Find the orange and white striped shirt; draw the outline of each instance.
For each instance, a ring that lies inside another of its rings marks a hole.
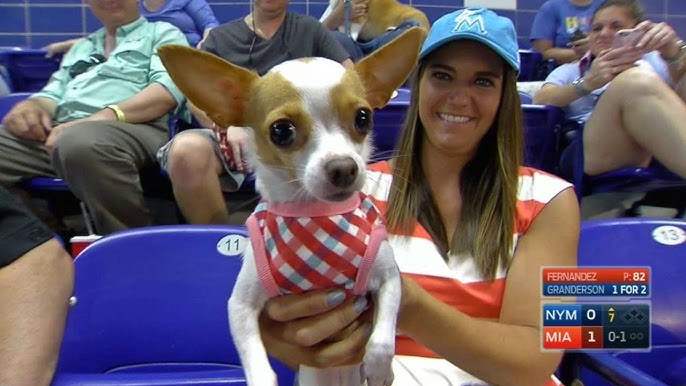
[[[412,278],[441,301],[473,317],[495,319],[499,317],[507,274],[506,268],[499,268],[494,280],[483,279],[470,256],[454,256],[445,261],[436,248],[429,233],[418,223],[411,235],[399,235],[388,229],[388,239],[393,249],[400,271],[404,276]],[[399,335],[396,340],[396,354],[393,365],[395,380],[392,386],[407,386],[430,385],[435,386],[482,385],[486,383],[470,375],[407,337]],[[536,217],[547,204],[562,191],[571,187],[570,183],[552,175],[523,166],[520,170],[514,244],[515,249],[519,237],[526,233]],[[364,192],[369,195],[381,212],[385,213],[393,175],[389,165],[386,161],[369,165]]]

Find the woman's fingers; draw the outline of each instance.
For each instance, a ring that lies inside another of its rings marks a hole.
[[[313,346],[333,336],[343,330],[359,317],[359,315],[367,309],[368,305],[366,298],[362,297],[358,297],[349,299],[340,306],[322,314],[317,315],[295,321],[289,324],[284,331],[284,337],[302,346]]]
[[[286,295],[273,298],[268,301],[265,306],[265,312],[271,318],[277,321],[285,322],[323,313],[339,305],[345,301],[346,295],[343,290],[315,290],[303,294],[295,295]]]

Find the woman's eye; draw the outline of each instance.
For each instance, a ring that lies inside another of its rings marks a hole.
[[[483,79],[478,79],[476,80],[476,84],[482,87],[492,87],[494,86],[494,82],[488,79],[485,79],[481,78]]]
[[[448,81],[452,79],[449,75],[443,72],[435,72],[434,74],[433,72],[433,77],[440,80],[444,80]]]

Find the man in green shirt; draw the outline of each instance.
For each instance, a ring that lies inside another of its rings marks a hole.
[[[92,11],[104,26],[75,45],[64,57],[60,68],[41,91],[15,106],[6,116],[0,128],[0,185],[8,187],[34,176],[58,176],[66,181],[73,193],[89,207],[99,234],[106,234],[122,229],[151,225],[151,216],[145,205],[138,171],[155,164],[157,151],[168,139],[167,120],[170,113],[184,106],[184,98],[167,73],[156,53],[157,48],[167,44],[187,44],[185,37],[176,27],[164,22],[151,23],[140,16],[136,0],[86,0]]]

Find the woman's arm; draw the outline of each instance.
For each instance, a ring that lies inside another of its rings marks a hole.
[[[545,60],[553,59],[558,64],[571,63],[579,58],[574,50],[570,48],[561,48],[553,47],[553,42],[549,40],[539,39],[533,40],[533,47],[536,51],[540,52]]]
[[[438,300],[407,278],[403,280],[403,302],[397,325],[401,331],[462,369],[491,384],[543,385],[558,366],[562,354],[542,353],[540,340],[541,266],[576,266],[579,231],[579,210],[576,196],[572,189],[567,189],[554,198],[541,212],[526,233],[520,238],[507,278],[500,318],[496,321],[478,319],[459,312]]]

